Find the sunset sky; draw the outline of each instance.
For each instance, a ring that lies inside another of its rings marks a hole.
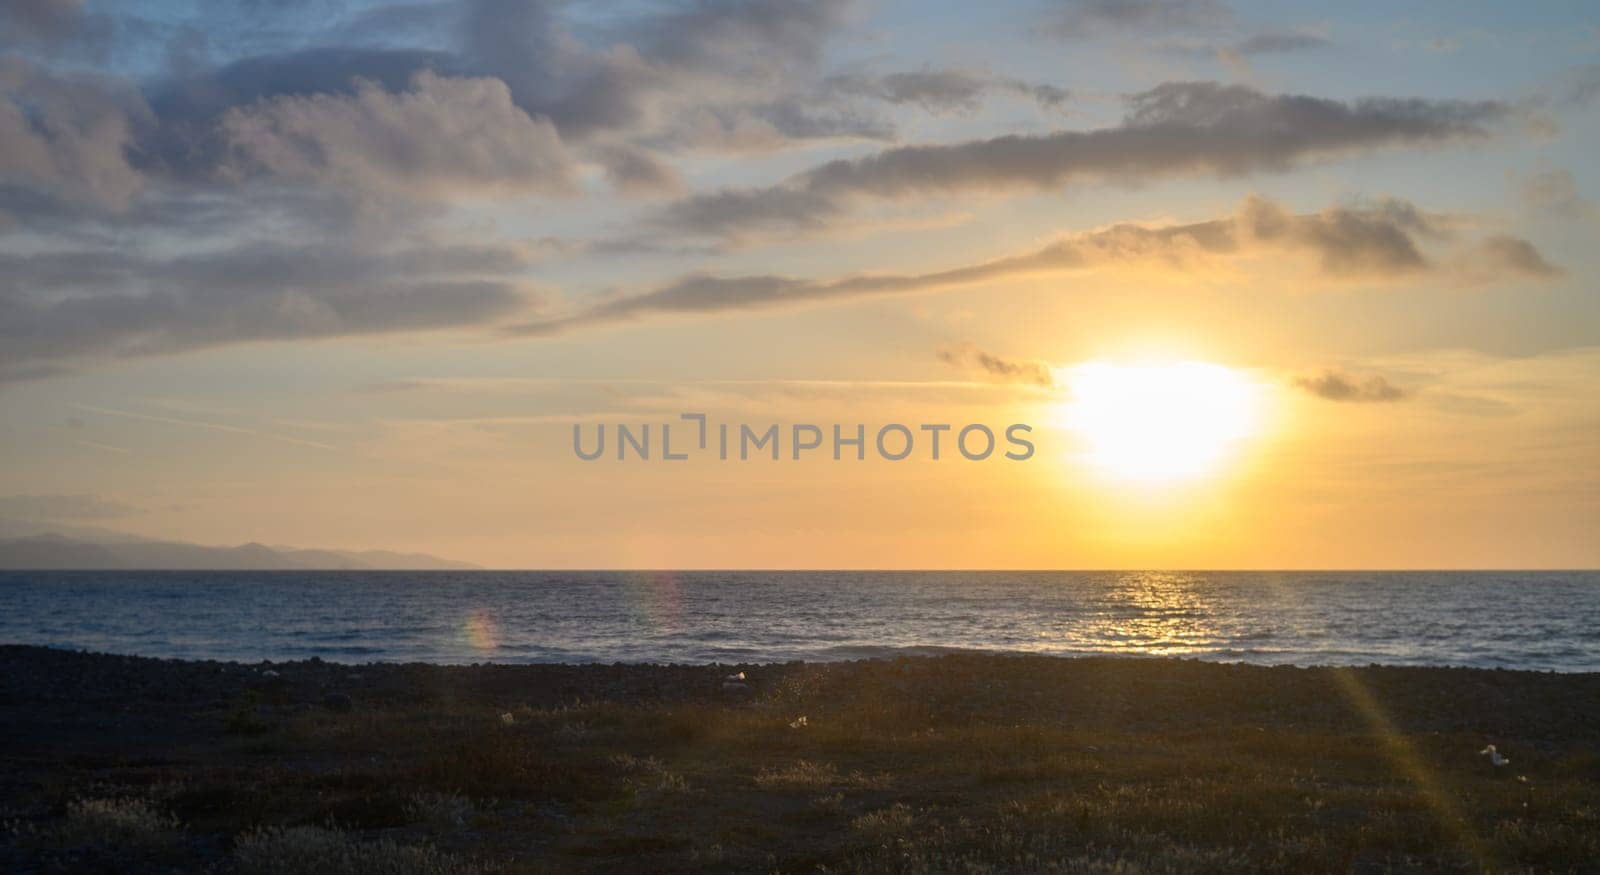
[[[1600,567],[1600,7],[1586,2],[1273,4],[1198,0],[1037,0],[1004,4],[815,1],[109,3],[25,0],[0,14],[0,535],[103,530],[202,543],[424,551],[499,568],[1425,568]],[[1033,459],[833,461],[828,450],[784,460],[579,461],[571,429],[672,422],[691,410],[729,424],[1032,425]]]

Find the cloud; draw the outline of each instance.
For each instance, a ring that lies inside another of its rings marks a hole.
[[[1234,17],[1232,11],[1218,0],[1056,0],[1047,16],[1044,27],[1046,33],[1065,38],[1084,38],[1111,32],[1124,31],[1142,34],[1211,28],[1230,23]]]
[[[1509,115],[1509,108],[1499,102],[1372,98],[1346,102],[1300,95],[1269,95],[1250,88],[1207,82],[1168,83],[1130,97],[1125,121],[1114,127],[1036,135],[1010,135],[949,145],[898,146],[863,158],[834,160],[769,187],[737,189],[693,196],[668,207],[655,221],[656,229],[736,239],[757,232],[813,231],[862,200],[1054,189],[1076,179],[1125,181],[1175,175],[1233,176],[1262,171],[1281,171],[1311,160],[1384,147],[1436,145],[1488,136],[1489,125]]]
[[[1332,44],[1324,37],[1313,33],[1262,31],[1232,42],[1219,44],[1206,42],[1176,46],[1176,50],[1195,57],[1212,57],[1242,72],[1247,72],[1249,59],[1265,55],[1285,54],[1325,48]]]
[[[70,80],[78,91],[58,97],[69,80],[34,70],[13,56],[0,61],[0,131],[8,146],[0,161],[0,210],[33,225],[39,211],[18,194],[53,199],[46,207],[126,211],[132,197],[172,183],[208,187],[219,194],[218,168],[315,185],[334,184],[359,197],[419,190],[426,196],[548,193],[570,190],[573,150],[603,166],[624,191],[670,190],[672,175],[653,153],[667,147],[750,142],[745,126],[762,131],[767,149],[814,138],[892,136],[892,125],[866,114],[806,105],[800,97],[814,92],[826,42],[840,32],[851,5],[845,0],[688,0],[590,19],[581,38],[570,27],[570,8],[556,0],[477,0],[455,7],[427,4],[378,9],[327,26],[286,20],[270,7],[197,13],[197,23],[156,21],[129,15],[116,19],[117,57],[168,53],[167,73],[147,82],[148,107],[133,86],[120,87],[118,103],[85,99],[87,76]],[[80,4],[28,0],[0,7],[6,36],[83,40],[87,19]],[[230,38],[261,50],[212,65],[208,48]],[[714,111],[720,125],[740,137],[703,137],[702,110]],[[591,138],[605,144],[588,154],[582,148]],[[396,42],[425,36],[419,48]]]
[[[32,193],[49,201],[78,207],[119,211],[127,209],[132,198],[145,186],[145,178],[128,159],[138,126],[148,120],[148,109],[136,92],[109,79],[88,76],[60,77],[18,58],[0,56],[0,163],[0,189],[9,187]]]
[[[669,142],[709,151],[755,152],[770,151],[800,143],[824,140],[894,140],[898,133],[894,120],[883,112],[880,105],[917,107],[933,115],[962,115],[974,113],[992,96],[1011,96],[1027,100],[1046,111],[1062,112],[1070,92],[1057,86],[971,70],[925,68],[921,70],[886,73],[845,72],[827,76],[813,87],[787,82],[777,95],[755,100],[738,99],[723,105],[698,105],[669,124]]]
[[[1585,108],[1600,97],[1600,63],[1579,66],[1568,73],[1559,87],[1556,97],[1559,102],[1571,108]]]
[[[113,35],[113,21],[107,16],[86,11],[84,0],[8,0],[0,6],[0,49],[28,49],[54,53],[71,48],[85,49],[92,54],[103,51]]]
[[[125,516],[135,512],[135,508],[124,503],[89,494],[34,494],[0,496],[0,517],[38,521],[56,521],[101,519]]]
[[[608,180],[614,188],[626,194],[643,195],[670,194],[683,191],[683,182],[675,170],[662,162],[647,150],[624,143],[610,143],[595,146],[593,153],[603,168]]]
[[[0,254],[0,381],[52,375],[94,362],[251,342],[462,328],[494,321],[529,307],[532,295],[519,277],[530,255],[520,247],[507,244],[477,246],[424,243],[362,251],[349,240],[317,244],[244,244],[220,251],[161,258],[101,249],[28,255]]]
[[[1433,272],[1460,276],[1463,258],[1499,279],[1548,277],[1543,259],[1533,245],[1515,238],[1490,237],[1459,258],[1438,262],[1424,254],[1424,244],[1448,239],[1453,232],[1446,223],[1403,201],[1390,199],[1363,206],[1340,206],[1309,214],[1295,214],[1264,198],[1251,196],[1229,217],[1179,225],[1157,226],[1122,224],[1095,231],[1068,235],[1033,251],[938,271],[910,274],[867,274],[831,279],[808,279],[771,275],[717,276],[698,272],[648,292],[608,298],[575,313],[514,326],[511,332],[526,335],[552,334],[575,328],[662,314],[703,313],[786,306],[885,295],[920,293],[1029,275],[1084,271],[1143,264],[1187,271],[1201,267],[1209,260],[1272,254],[1297,255],[1313,259],[1318,277],[1332,281],[1364,280],[1381,281]]]
[[[1407,392],[1389,383],[1384,377],[1375,375],[1362,379],[1329,369],[1314,376],[1302,376],[1294,378],[1293,386],[1322,399],[1341,402],[1395,402],[1409,397]]]
[[[91,413],[119,418],[213,432],[256,437],[281,443],[324,450],[339,450],[336,446],[295,436],[213,421],[153,414],[88,405],[74,404],[75,408]]]
[[[742,152],[767,152],[789,147],[796,143],[824,140],[892,140],[897,133],[893,123],[879,114],[848,105],[835,104],[814,95],[796,93],[768,101],[724,106],[701,106],[686,114],[669,134],[669,140],[706,151]]]
[[[1548,278],[1563,275],[1561,269],[1549,263],[1535,247],[1525,239],[1503,234],[1494,234],[1480,241],[1464,261],[1463,268],[1472,276],[1487,282],[1508,275],[1535,278]]]
[[[1041,362],[1003,358],[985,351],[968,343],[939,350],[936,356],[943,362],[965,370],[978,373],[996,382],[1028,384],[1048,388],[1055,384],[1050,368]]]
[[[1535,214],[1570,220],[1593,217],[1597,214],[1595,204],[1583,196],[1572,173],[1566,169],[1554,168],[1541,170],[1522,179],[1519,186],[1521,198],[1525,207]]]
[[[10,0],[0,8],[0,20],[6,24],[8,34],[12,34],[14,38],[25,38],[58,40],[66,37],[79,26],[84,16],[83,0]]]
[[[897,105],[915,105],[932,114],[968,114],[978,111],[986,97],[996,93],[1010,94],[1030,99],[1047,110],[1060,110],[1069,96],[1066,90],[1055,86],[977,72],[955,69],[926,69],[875,75],[855,73],[833,75],[823,82],[823,91],[874,99]]]
[[[1242,56],[1299,51],[1324,47],[1329,44],[1327,39],[1314,34],[1298,32],[1262,32],[1253,35],[1229,47],[1236,54]]]
[[[509,89],[499,80],[480,78],[448,78],[424,71],[415,76],[408,91],[393,94],[370,82],[358,82],[352,95],[282,96],[230,110],[222,119],[223,134],[238,159],[231,165],[242,173],[263,172],[289,180],[405,196],[421,193],[438,197],[569,192],[573,187],[573,165],[552,123],[531,117],[512,102]]]
[[[560,14],[560,3],[531,0],[478,0],[468,5],[460,28],[461,54],[468,64],[509,84],[519,107],[550,118],[567,139],[580,139],[606,132],[640,132],[663,124],[670,127],[685,105],[717,104],[730,113],[741,103],[759,105],[772,101],[772,96],[806,80],[820,64],[825,43],[845,24],[850,4],[847,0],[691,0],[611,23],[600,32],[604,48],[596,48],[573,34]]]

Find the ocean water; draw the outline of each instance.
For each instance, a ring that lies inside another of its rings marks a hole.
[[[1065,654],[1169,655],[1264,664],[1361,664],[1452,665],[1600,672],[1600,572],[1341,573],[1215,572],[0,572],[0,640],[139,655],[252,661],[321,658],[332,661],[521,662],[751,662],[847,659],[964,650]]]

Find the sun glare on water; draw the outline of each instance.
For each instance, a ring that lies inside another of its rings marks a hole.
[[[1093,361],[1068,368],[1063,375],[1069,394],[1063,412],[1064,424],[1081,437],[1086,447],[1086,462],[1096,469],[1120,479],[1151,482],[1190,478],[1215,471],[1238,441],[1255,433],[1259,425],[1259,388],[1243,374],[1219,365],[1193,361],[1154,365],[1125,365]]]

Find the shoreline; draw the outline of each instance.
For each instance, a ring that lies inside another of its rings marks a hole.
[[[875,648],[845,647],[852,653],[831,658],[763,658],[693,661],[578,659],[571,660],[507,658],[452,662],[412,659],[361,659],[352,655],[281,656],[277,658],[226,658],[184,655],[174,656],[100,650],[73,644],[47,644],[0,642],[0,649],[16,648],[120,659],[148,660],[158,663],[200,664],[243,669],[271,668],[304,664],[356,668],[369,667],[462,669],[504,667],[540,667],[577,668],[595,666],[649,669],[738,669],[807,665],[817,666],[865,662],[966,657],[1005,659],[1088,660],[1187,662],[1266,669],[1332,670],[1337,669],[1399,669],[1468,671],[1570,676],[1600,676],[1600,669],[1572,669],[1454,663],[1388,662],[1377,660],[1320,663],[1254,661],[1240,658],[1233,652],[1211,652],[1155,653],[1130,649],[1126,653],[1101,650],[1065,651],[1041,651],[988,649],[932,645],[913,645]]]
[[[0,783],[0,868],[22,871],[291,871],[315,866],[295,854],[333,854],[372,865],[343,871],[838,871],[883,872],[1030,868],[1022,861],[1059,860],[1068,871],[1287,868],[1304,871],[1503,868],[1581,869],[1600,855],[1600,675],[1467,668],[1254,666],[1179,659],[955,654],[846,662],[750,665],[338,664],[315,660],[250,664],[172,660],[0,645]],[[1496,769],[1478,751],[1492,743],[1512,762]],[[262,857],[300,862],[274,869]]]

